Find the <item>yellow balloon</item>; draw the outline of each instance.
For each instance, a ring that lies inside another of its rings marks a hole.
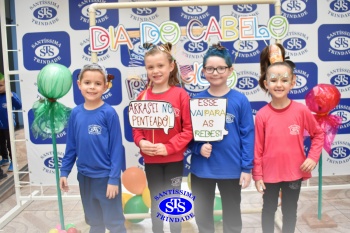
[[[145,205],[149,208],[151,208],[151,200],[150,191],[148,187],[147,187],[143,190],[142,195],[142,199]]]
[[[58,233],[59,232],[58,229],[52,228],[54,229],[50,229],[49,233]]]
[[[133,195],[129,193],[124,193],[123,191],[122,196],[122,206],[123,210],[126,203],[129,199],[133,197]]]

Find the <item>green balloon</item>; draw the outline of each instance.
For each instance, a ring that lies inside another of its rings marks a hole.
[[[37,83],[39,92],[45,97],[49,99],[58,99],[62,97],[67,94],[70,89],[72,85],[72,75],[69,69],[62,65],[55,63],[50,63],[42,68],[37,77]]]
[[[222,204],[221,197],[217,196],[215,196],[214,205],[214,210],[222,210]],[[222,215],[214,215],[214,222],[218,222],[222,220]]]
[[[76,226],[74,225],[76,224],[70,223],[65,226],[65,230],[67,230],[71,228],[75,228]]]
[[[125,214],[142,213],[148,213],[149,209],[144,203],[142,197],[142,195],[135,195],[127,201],[124,208],[124,212]],[[128,219],[129,222],[136,223],[140,222],[144,219]]]

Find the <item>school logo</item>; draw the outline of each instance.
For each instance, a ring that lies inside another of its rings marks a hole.
[[[342,93],[348,93],[350,90],[350,69],[344,68],[337,68],[332,70],[327,73],[327,77],[329,78],[330,83],[337,87],[338,90]]]
[[[196,84],[185,84],[185,89],[191,98],[195,97],[197,94],[209,88],[209,86],[199,85],[198,83]],[[203,73],[196,73],[196,75],[198,75],[202,77],[203,78],[205,77],[201,74]]]
[[[133,49],[131,50],[125,45],[121,45],[120,48],[120,53],[122,54],[121,59],[122,64],[126,67],[143,67],[144,65],[144,55],[147,51],[143,48],[139,38],[131,38],[131,41],[133,45]]]
[[[235,87],[238,91],[247,96],[250,96],[259,93],[261,90],[259,86],[259,81],[258,83],[259,78],[259,74],[257,72],[251,71],[247,71],[243,70],[245,71],[237,72],[237,82]]]
[[[337,133],[340,134],[349,134],[350,132],[350,99],[341,99],[339,104],[331,111],[331,114],[341,117],[342,121],[341,125],[340,125]]]
[[[59,21],[58,14],[59,4],[53,1],[37,1],[39,2],[32,3],[30,7],[29,7],[32,12],[33,16],[31,22],[36,25],[43,26],[51,26],[55,24]]]
[[[88,128],[88,134],[93,135],[100,135],[102,132],[102,127],[98,125],[89,125]]]
[[[89,18],[89,8],[92,3],[103,3],[116,2],[113,0],[91,0],[87,1],[69,1],[69,13],[70,25],[72,29],[77,30],[88,30],[90,21]],[[119,14],[117,9],[103,9],[96,9],[95,13],[96,17],[96,25],[107,29],[110,25],[119,25]]]
[[[283,44],[283,45],[286,51],[286,56],[295,57],[303,56],[307,55],[309,51],[308,50],[307,45],[309,37],[306,33],[294,31],[289,31],[284,39]]]
[[[235,116],[233,114],[229,113],[227,113],[225,117],[226,124],[227,122],[229,124],[234,122]]]
[[[328,15],[329,15],[335,18],[339,18],[342,19],[350,16],[350,1],[348,0],[328,0],[329,4],[329,6]]]
[[[292,135],[299,135],[300,133],[300,126],[298,125],[291,125],[288,127],[290,131],[291,136]]]
[[[159,14],[157,12],[157,8],[146,7],[144,8],[131,8],[131,10],[132,14],[130,14],[129,19],[140,22],[150,21],[154,21],[155,19],[159,18]],[[132,0],[132,2],[138,2],[138,0]],[[152,0],[154,1],[156,0]]]
[[[287,18],[289,23],[292,24],[311,24],[315,22],[316,22],[317,18],[317,5],[317,1],[301,0],[282,0],[281,4],[282,12],[282,16],[286,17]],[[272,17],[274,12],[274,5],[270,3],[270,17]]]
[[[321,25],[318,30],[318,46],[319,58],[323,61],[350,61],[350,24],[327,24],[325,25]]]
[[[157,202],[159,211],[157,211],[156,217],[163,221],[170,222],[184,222],[194,218],[193,205],[195,198],[192,193],[184,190],[174,188],[170,190],[166,190],[153,197],[153,201]]]
[[[232,62],[233,60],[235,64],[238,63],[259,63],[260,59],[260,54],[264,47],[266,47],[264,41],[252,40],[236,40],[234,43],[230,42],[223,42],[222,45],[229,49],[231,56]]]
[[[257,5],[255,4],[239,4],[237,5],[233,5],[232,7],[232,11],[231,16],[232,16],[238,19],[239,17],[246,16],[258,16],[259,14],[259,12],[257,10]]]
[[[296,63],[296,67],[294,71],[294,72],[296,76],[296,82],[294,87],[289,91],[290,98],[297,99],[304,99],[307,92],[315,86],[317,85],[317,81],[318,73],[317,65],[314,63],[308,62],[304,62],[306,63]]]
[[[197,61],[202,60],[208,48],[208,44],[205,42],[196,42],[188,41],[182,44],[182,46],[184,51],[182,55],[185,57],[183,58],[178,57],[180,58],[178,59],[185,59],[193,61]]]
[[[332,164],[344,164],[349,162],[350,160],[350,145],[349,141],[343,141],[337,140],[339,141],[335,141],[332,143],[331,152],[327,158],[327,160],[326,161]]]
[[[67,67],[69,67],[71,63],[70,50],[70,38],[67,32],[41,32],[39,33],[28,33],[24,35],[22,39],[23,47],[23,56],[27,59],[24,59],[24,65],[27,70],[40,70],[46,65],[50,63],[58,63]]]
[[[186,26],[188,22],[192,19],[196,19],[201,21],[204,25],[207,25],[211,16],[213,16],[217,19],[221,18],[220,17],[219,12],[219,6],[185,6],[183,7],[171,7],[170,10],[170,20],[173,21],[177,22],[180,26]]]
[[[45,153],[39,156],[42,161],[42,171],[48,174],[55,174],[55,168],[54,155],[53,151],[49,151]],[[62,159],[65,153],[57,151],[58,168],[60,168],[62,164]]]
[[[43,130],[42,135],[34,135],[32,131],[33,130],[29,130],[30,141],[34,144],[52,144],[52,140],[51,127],[49,122],[47,122],[44,128],[42,124],[41,126]],[[65,127],[60,133],[56,134],[56,143],[59,144],[65,144],[66,142],[67,134],[67,130]],[[28,124],[31,126],[33,123],[35,118],[34,117],[34,112],[31,108],[28,112]]]
[[[107,68],[108,75],[109,74],[110,74],[114,75],[114,79],[112,80],[111,84],[105,92],[103,93],[102,98],[105,102],[113,106],[118,105],[121,103],[122,99],[122,91],[121,78],[121,74],[119,70],[115,68]],[[77,82],[73,82],[73,89],[74,101],[76,105],[78,105],[84,103],[84,99],[78,87]],[[74,71],[72,76],[77,78],[80,72],[80,69]]]
[[[87,63],[91,62],[91,54],[90,43],[90,39],[89,38],[82,40],[79,44],[81,47],[81,51],[82,51],[81,55],[81,59]],[[98,60],[99,62],[103,62],[109,59],[110,57],[110,53],[109,55],[108,50],[105,50],[97,52]]]

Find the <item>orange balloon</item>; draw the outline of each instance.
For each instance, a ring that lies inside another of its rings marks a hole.
[[[141,195],[146,186],[146,175],[145,175],[144,171],[137,167],[128,167],[123,173],[121,179],[122,177],[122,182],[125,188],[130,192],[137,195]]]
[[[142,199],[145,205],[149,208],[151,208],[151,200],[150,191],[148,187],[146,187],[142,193]]]
[[[129,199],[133,197],[133,195],[129,193],[124,193],[123,191],[122,196],[122,206],[123,210],[126,203]]]

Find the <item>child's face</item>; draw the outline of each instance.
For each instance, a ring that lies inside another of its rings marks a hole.
[[[104,75],[99,71],[97,70],[88,70],[83,73],[83,74],[81,79],[77,81],[78,86],[86,102],[97,102],[101,101],[101,98],[103,94],[107,89],[108,84],[106,83]]]
[[[233,67],[228,67],[225,60],[223,58],[216,56],[212,56],[208,58],[206,62],[205,67],[203,67],[203,72],[207,80],[210,84],[212,86],[222,87],[227,86],[227,80],[229,76],[232,72],[233,71]]]
[[[266,88],[273,98],[281,99],[283,98],[287,98],[287,96],[290,90],[294,87],[295,83],[295,79],[292,74],[290,68],[287,67],[283,65],[280,65],[276,66],[270,67],[266,75],[266,79],[264,82]]]
[[[170,73],[174,68],[174,64],[173,62],[169,62],[167,55],[163,52],[153,54],[145,56],[145,66],[147,73],[148,78],[151,80],[154,86],[167,86],[170,74]]]
[[[5,80],[3,79],[1,80],[0,81],[0,94],[5,93]]]

